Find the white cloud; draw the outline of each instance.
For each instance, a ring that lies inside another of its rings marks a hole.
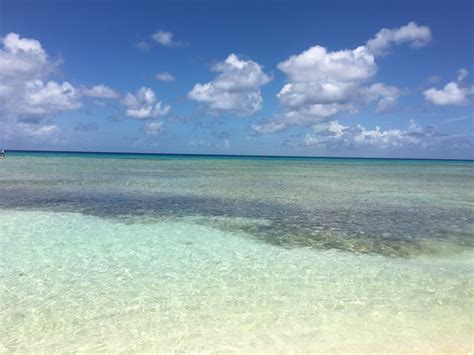
[[[402,93],[400,89],[380,83],[375,83],[369,86],[360,86],[355,82],[296,82],[285,84],[277,95],[277,97],[284,107],[290,112],[297,110],[303,112],[304,110],[313,112],[315,117],[327,117],[329,112],[336,113],[341,110],[354,111],[359,104],[367,104],[373,102],[377,102],[378,112],[385,112],[391,108]]]
[[[257,133],[264,134],[275,133],[283,130],[288,126],[286,122],[280,121],[282,122],[276,121],[268,121],[258,124],[256,124],[252,125],[252,130]]]
[[[427,45],[431,40],[431,31],[429,27],[425,26],[419,26],[413,21],[399,28],[388,29],[384,28],[377,33],[373,39],[367,41],[367,49],[375,55],[382,55],[388,52],[392,44],[410,43],[411,46],[417,48]]]
[[[394,129],[382,130],[379,126],[372,130],[366,128],[359,124],[355,126],[344,126],[336,120],[331,122],[314,126],[314,133],[305,136],[303,145],[332,149],[345,148],[357,148],[369,146],[378,149],[384,149],[397,148],[409,146],[415,146],[426,147],[436,142],[440,135],[434,127],[424,126],[419,126],[414,120],[410,120],[408,128],[404,130],[398,129]]]
[[[171,74],[168,72],[161,72],[156,74],[156,79],[160,81],[167,82],[172,82],[176,81],[175,77]]]
[[[40,80],[26,82],[26,88],[22,103],[14,110],[19,114],[23,116],[37,116],[44,117],[60,111],[72,110],[80,108],[82,105],[80,101],[80,95],[78,92],[70,83],[66,82],[59,84],[53,81],[50,81],[46,83]]]
[[[166,31],[162,30],[159,30],[154,33],[153,33],[151,37],[155,42],[167,47],[186,46],[187,44],[186,42],[180,41],[176,41],[174,38],[174,34],[171,32]]]
[[[242,116],[250,115],[261,109],[262,99],[260,91],[260,87],[269,82],[272,78],[264,72],[259,64],[251,60],[246,60],[240,59],[236,54],[231,54],[222,62],[218,62],[211,70],[220,73],[213,81],[204,84],[198,83],[193,88],[188,94],[189,98],[204,104],[210,114],[216,114],[220,112],[230,112]]]
[[[22,38],[17,33],[10,33],[1,39],[4,48],[0,52],[0,82],[4,85],[20,85],[26,81],[46,78],[56,67],[58,63],[51,62],[39,41],[34,39]]]
[[[17,142],[34,142],[65,143],[64,134],[59,126],[50,123],[46,124],[41,123],[46,119],[60,112],[79,109],[82,105],[81,99],[84,95],[103,98],[115,98],[119,97],[113,90],[103,85],[98,85],[91,88],[76,87],[67,81],[61,82],[49,80],[50,75],[59,67],[60,62],[51,60],[39,41],[35,39],[24,38],[15,33],[11,33],[0,39],[2,46],[0,50],[0,118],[2,130],[0,138],[6,140],[13,140]]]
[[[360,107],[375,103],[377,107],[376,112],[383,113],[389,111],[395,106],[398,99],[403,93],[399,88],[381,83],[368,83],[374,79],[378,69],[375,59],[377,55],[389,48],[390,44],[408,42],[415,46],[420,46],[427,43],[431,37],[430,29],[411,22],[407,25],[396,29],[389,30],[385,29],[380,31],[373,40],[368,41],[367,45],[336,51],[330,51],[319,45],[313,46],[299,54],[291,56],[286,60],[278,64],[278,69],[285,73],[288,81],[276,95],[284,111],[252,127],[256,133],[273,133],[283,130],[292,125],[298,125],[309,126],[330,120],[340,112],[353,113],[357,112]]]
[[[328,52],[326,48],[319,46],[314,46],[298,55],[294,55],[285,61],[278,64],[278,68],[285,73],[290,81],[303,82],[325,82],[329,77],[332,81],[339,82],[350,82],[368,79],[377,71],[373,56],[363,45],[353,50],[344,50],[332,52]]]
[[[12,122],[23,115],[47,116],[62,110],[76,109],[80,106],[79,95],[73,86],[67,82],[60,84],[53,81],[46,82],[44,81],[56,68],[59,63],[50,61],[40,42],[34,39],[22,38],[17,34],[11,33],[1,39],[4,48],[0,50],[0,105],[1,119],[8,119]]]
[[[129,93],[123,98],[122,103],[127,107],[126,112],[126,116],[137,119],[147,119],[154,118],[167,115],[171,110],[171,106],[167,105],[163,105],[161,101],[157,100],[156,96],[153,90],[149,88],[141,87],[135,94]]]
[[[329,82],[315,82],[294,82],[286,84],[283,87],[277,95],[277,97],[283,106],[287,108],[296,108],[307,105],[322,104],[345,103],[351,100],[355,87],[355,83]]]
[[[17,33],[10,33],[0,39],[1,46],[0,53],[0,139],[31,143],[40,142],[45,142],[54,144],[64,142],[62,130],[54,124],[40,124],[43,119],[61,111],[72,110],[81,107],[80,94],[76,88],[68,82],[59,83],[54,81],[46,81],[51,73],[55,71],[60,62],[50,60],[46,52],[38,40],[20,37]]]
[[[35,39],[22,38],[17,34],[11,33],[1,38],[0,59],[0,116],[1,126],[0,139],[17,142],[36,142],[61,143],[65,142],[65,134],[58,125],[52,123],[44,124],[45,120],[60,112],[75,110],[82,107],[82,98],[87,96],[102,99],[118,99],[121,95],[106,85],[101,84],[88,87],[80,86],[76,87],[67,81],[61,82],[49,80],[50,75],[56,70],[60,62],[51,60],[39,41]],[[168,114],[171,108],[157,100],[155,93],[150,89],[142,88],[135,94],[127,94],[122,101],[127,108],[127,116],[140,119],[154,118]],[[148,132],[158,132],[158,125],[149,125]]]
[[[153,121],[151,121],[146,124],[144,129],[145,133],[151,135],[155,135],[159,134],[164,131],[164,126],[163,122]]]
[[[117,99],[121,96],[120,95],[112,89],[102,84],[98,84],[100,85],[96,85],[89,88],[83,88],[81,92],[84,96],[95,97],[93,98],[113,99]]]
[[[458,71],[458,82],[452,81],[447,84],[441,89],[431,88],[423,92],[426,100],[435,105],[440,106],[445,106],[449,105],[456,106],[464,105],[468,103],[468,97],[474,93],[474,87],[463,86],[462,82],[468,74],[467,70],[463,68]]]
[[[137,48],[145,52],[149,51],[151,48],[153,43],[157,43],[163,46],[168,47],[182,47],[190,45],[188,42],[175,40],[175,35],[171,32],[162,30],[158,30],[151,34],[148,39],[138,41],[135,45]]]
[[[386,85],[382,83],[375,83],[369,86],[361,88],[361,94],[363,99],[364,97],[367,103],[377,101],[377,112],[381,113],[389,111],[396,103],[398,98],[402,93],[402,91],[396,87]]]
[[[159,30],[152,35],[152,37],[156,42],[165,46],[171,46],[173,43],[173,33],[165,31]]]
[[[470,92],[470,90],[461,88],[458,83],[454,82],[450,82],[443,87],[443,89],[439,89],[431,88],[425,91],[424,92],[425,99],[430,102],[436,105],[463,105],[467,103],[466,97]]]
[[[252,130],[256,133],[265,134],[280,132],[293,125],[304,126],[311,126],[318,123],[328,122],[337,112],[345,110],[345,111],[349,111],[353,110],[350,104],[345,105],[343,104],[332,103],[330,104],[318,104],[308,105],[297,108],[275,115],[269,119],[251,126]]]

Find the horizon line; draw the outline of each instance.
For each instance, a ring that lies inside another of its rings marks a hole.
[[[248,154],[233,154],[199,153],[174,153],[152,152],[125,152],[103,151],[91,151],[69,150],[46,150],[24,149],[4,149],[5,153],[11,152],[16,153],[49,153],[72,154],[91,154],[126,155],[177,156],[213,157],[232,157],[236,158],[240,157],[257,158],[290,158],[313,159],[359,159],[388,160],[418,160],[441,161],[466,161],[473,162],[474,159],[462,158],[418,158],[396,157],[365,157],[343,156],[314,156],[292,155],[270,155]]]

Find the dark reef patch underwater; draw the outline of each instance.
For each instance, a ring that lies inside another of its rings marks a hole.
[[[335,249],[352,252],[378,254],[386,256],[411,257],[419,255],[443,252],[451,252],[474,247],[474,241],[471,234],[465,231],[474,230],[472,214],[470,209],[460,210],[455,214],[447,208],[400,208],[396,206],[386,206],[379,208],[368,206],[362,209],[356,209],[326,206],[313,206],[310,210],[291,204],[225,199],[210,197],[150,194],[143,195],[114,192],[102,193],[85,189],[79,192],[46,191],[35,188],[21,188],[0,189],[0,208],[23,210],[36,210],[78,213],[109,219],[124,223],[150,223],[163,218],[196,217],[196,222],[209,225],[228,231],[243,231],[257,240],[281,247],[308,247],[322,249]]]

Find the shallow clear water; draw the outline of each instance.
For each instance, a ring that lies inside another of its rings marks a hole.
[[[261,351],[473,351],[474,305],[473,162],[460,161],[422,161],[339,159],[280,159],[13,153],[0,162],[0,324],[0,351],[89,351],[238,352]]]

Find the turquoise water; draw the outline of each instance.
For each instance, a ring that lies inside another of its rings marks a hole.
[[[26,352],[115,351],[212,352],[413,351],[473,351],[474,303],[473,162],[464,161],[428,161],[404,160],[260,158],[34,153],[11,153],[0,164],[0,324],[0,350]]]

